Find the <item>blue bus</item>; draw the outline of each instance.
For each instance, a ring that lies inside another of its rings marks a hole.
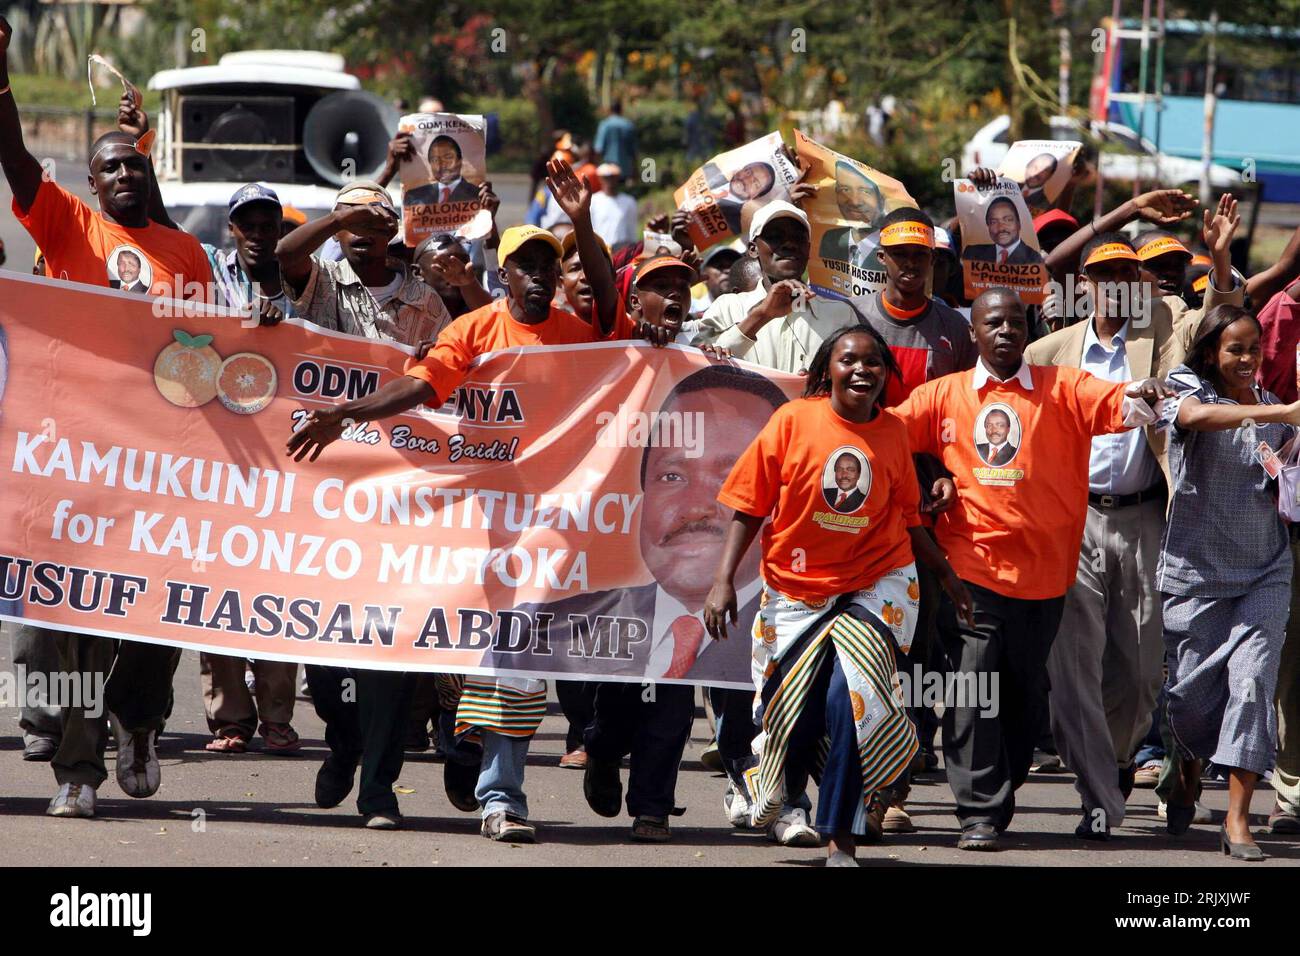
[[[1300,29],[1219,23],[1215,40],[1217,105],[1213,142],[1213,161],[1235,169],[1249,169],[1249,160],[1262,187],[1262,198],[1271,202],[1300,202]],[[1091,111],[1094,119],[1120,123],[1142,133],[1165,154],[1199,160],[1202,152],[1206,62],[1211,27],[1207,21],[1175,20],[1166,22],[1162,63],[1154,22],[1149,39],[1149,55],[1143,84],[1140,19],[1119,20],[1103,19],[1106,47],[1098,56],[1093,81]],[[1163,94],[1159,112],[1154,94],[1158,81]]]

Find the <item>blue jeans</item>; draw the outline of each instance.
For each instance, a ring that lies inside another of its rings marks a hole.
[[[504,812],[527,820],[527,800],[523,787],[527,755],[532,736],[517,738],[483,730],[482,735],[483,758],[475,794],[481,808],[483,819],[496,812]]]

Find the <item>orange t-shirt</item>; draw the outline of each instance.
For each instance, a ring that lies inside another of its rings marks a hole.
[[[828,598],[867,587],[889,572],[913,562],[908,526],[919,526],[917,507],[919,493],[905,426],[883,412],[866,424],[847,421],[835,413],[828,398],[796,399],[781,407],[737,461],[716,499],[724,505],[751,516],[774,516],[762,533],[762,576],[768,585],[797,600]]]
[[[143,228],[128,228],[111,222],[53,181],[41,181],[31,206],[24,215],[14,200],[12,206],[15,215],[45,255],[48,276],[69,281],[164,297],[212,301],[213,280],[209,261],[197,238],[151,221]],[[185,284],[201,283],[202,293],[197,295],[192,287],[186,295]],[[179,280],[181,287],[172,292]]]
[[[907,424],[913,452],[935,454],[952,474],[958,491],[957,502],[936,522],[936,535],[956,573],[963,579],[1009,597],[1038,600],[1063,596],[1075,579],[1086,514],[1092,436],[1122,431],[1125,383],[1112,384],[1073,367],[1029,367],[1033,388],[1027,391],[1015,377],[1004,383],[991,378],[976,392],[973,370],[951,374],[918,386],[904,402],[889,410]]]
[[[502,298],[459,317],[444,329],[424,359],[410,366],[404,374],[424,381],[434,389],[436,398],[428,404],[436,407],[449,398],[466,376],[472,362],[480,355],[513,347],[581,344],[625,337],[626,315],[621,307],[611,336],[601,336],[595,324],[586,322],[571,312],[551,305],[548,318],[541,322],[532,324],[519,322],[510,315],[508,298]]]

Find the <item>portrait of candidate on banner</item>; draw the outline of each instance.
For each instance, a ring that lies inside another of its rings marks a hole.
[[[962,246],[961,256],[966,296],[973,299],[986,289],[1000,286],[1014,289],[1026,304],[1042,303],[1048,277],[1031,217],[1018,184],[1000,176],[994,186],[980,190],[971,180],[957,180],[954,184],[955,202],[961,230]]]
[[[773,132],[761,138],[715,157],[696,170],[674,194],[677,207],[691,212],[689,231],[696,248],[701,250],[736,236],[744,235],[756,210],[775,199],[789,201],[789,188],[799,177],[799,172],[787,154],[779,132]]]
[[[402,189],[404,239],[408,246],[414,246],[430,235],[447,233],[469,239],[482,238],[491,232],[491,215],[478,204],[479,188],[486,176],[485,126],[483,116],[445,113],[427,113],[402,116],[398,131],[411,133],[414,157],[402,162],[399,173]]]
[[[1013,143],[997,170],[998,175],[1020,184],[1023,198],[1032,215],[1036,216],[1056,206],[1071,178],[1074,164],[1082,145],[1078,141],[1026,140]]]
[[[805,177],[803,181],[819,186],[816,196],[804,202],[803,207],[810,219],[812,255],[808,265],[809,283],[815,292],[837,298],[855,298],[867,295],[884,287],[886,276],[879,254],[878,224],[888,212],[900,207],[916,208],[916,204],[901,183],[871,167],[817,143],[799,130],[795,130],[796,150]]]
[[[788,395],[766,376],[734,366],[716,365],[690,372],[670,389],[658,408],[659,416],[687,416],[699,422],[701,442],[695,451],[658,441],[628,452],[639,456],[640,490],[644,496],[636,545],[649,580],[642,584],[578,594],[549,603],[519,607],[537,625],[541,614],[549,615],[549,653],[540,654],[536,642],[512,652],[499,636],[488,663],[500,672],[514,673],[599,676],[746,685],[750,678],[750,650],[745,636],[758,609],[760,548],[751,545],[735,574],[739,613],[738,636],[726,641],[714,641],[705,633],[701,618],[703,603],[721,559],[726,530],[733,512],[715,499],[732,466]],[[853,480],[856,488],[862,472],[863,459]]]

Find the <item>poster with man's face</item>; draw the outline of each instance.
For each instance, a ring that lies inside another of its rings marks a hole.
[[[1052,208],[1070,180],[1074,163],[1082,144],[1076,141],[1026,140],[1013,143],[997,170],[999,175],[1020,184],[1023,197],[1032,216],[1036,216]]]
[[[789,201],[789,189],[798,179],[799,173],[785,151],[780,132],[773,132],[760,139],[716,156],[693,173],[686,183],[674,192],[677,207],[691,212],[690,235],[697,249],[702,250],[736,236],[745,236],[755,211],[767,203],[778,199]]]
[[[403,116],[399,123],[399,132],[410,132],[415,156],[401,164],[399,174],[402,186],[404,240],[412,248],[429,235],[450,234],[469,239],[481,238],[491,233],[492,215],[478,203],[479,188],[486,176],[486,150],[484,118],[480,115],[441,113],[422,113]]]
[[[1048,275],[1030,215],[1018,183],[1000,177],[991,188],[980,189],[969,180],[957,180],[954,185],[955,202],[961,230],[962,246],[961,256],[966,296],[973,299],[988,288],[1005,287],[1016,291],[1027,305],[1043,302]]]
[[[902,183],[860,162],[817,143],[799,130],[795,130],[796,153],[806,172],[805,181],[819,186],[816,197],[803,204],[811,225],[811,250],[808,271],[810,285],[818,294],[838,298],[857,298],[884,288],[886,275],[878,254],[878,224],[886,214],[899,207],[918,208]]]
[[[151,287],[153,275],[152,266],[141,250],[133,246],[123,244],[116,247],[109,253],[106,263],[110,287],[135,294],[148,294]]]

